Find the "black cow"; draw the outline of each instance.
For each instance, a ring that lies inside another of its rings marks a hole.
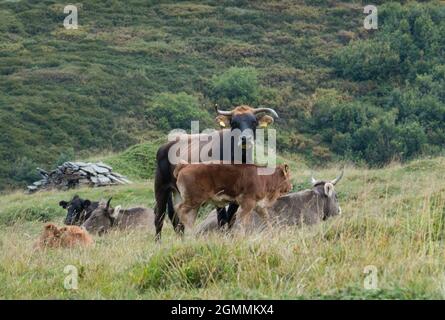
[[[233,151],[236,144],[242,151],[241,162],[245,163],[255,139],[256,127],[265,128],[274,121],[273,117],[261,113],[269,113],[278,118],[277,114],[273,109],[267,108],[252,108],[246,105],[241,105],[230,111],[223,111],[216,109],[218,115],[216,119],[221,128],[230,128],[230,130],[221,130],[215,132],[216,139],[210,140],[213,142],[219,142],[220,150],[218,160],[226,160],[223,150],[223,142],[228,136],[231,144],[229,148]],[[176,232],[183,232],[183,227],[175,213],[173,202],[173,194],[178,195],[176,180],[173,175],[175,164],[172,164],[169,159],[169,153],[172,146],[178,146],[178,141],[170,141],[159,148],[157,154],[157,165],[155,179],[155,196],[156,200],[155,215],[156,239],[160,238],[165,212],[168,211],[169,218],[172,222]],[[204,147],[208,147],[209,142],[199,139],[197,144],[192,141],[194,135],[187,135],[183,146],[189,150],[184,159],[185,161],[192,162],[192,156],[196,151],[199,156],[198,161],[203,161],[201,158],[201,151]],[[226,208],[218,208],[218,220],[220,227],[229,221],[231,221],[239,206],[235,204],[231,204],[226,212]],[[240,134],[235,138],[231,135],[231,131],[237,129]],[[231,152],[231,161],[234,161],[234,152]]]
[[[98,206],[100,202],[92,202],[87,199],[85,200],[76,195],[69,201],[60,201],[59,204],[62,208],[67,209],[67,213],[64,224],[69,225],[80,225],[87,219],[88,219],[91,214]]]

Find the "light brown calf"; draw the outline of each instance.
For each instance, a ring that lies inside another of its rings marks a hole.
[[[69,248],[73,247],[77,245],[87,246],[92,244],[93,240],[92,238],[85,229],[78,226],[66,226],[59,228],[53,224],[48,224],[44,226],[44,230],[39,240],[36,245],[37,247],[42,248],[50,247],[51,248],[57,248],[61,247],[65,248]]]
[[[198,164],[183,164],[177,165],[173,175],[177,178],[177,186],[182,198],[182,202],[177,207],[177,213],[180,220],[187,228],[192,228],[200,206],[205,203],[212,203],[219,207],[223,207],[230,202],[236,202],[240,207],[238,214],[242,225],[246,226],[250,219],[251,212],[255,209],[268,224],[269,220],[267,208],[273,205],[278,198],[292,189],[289,168],[286,164],[276,167],[273,173],[268,175],[259,175],[258,172],[259,167],[252,164],[216,164],[200,163]]]

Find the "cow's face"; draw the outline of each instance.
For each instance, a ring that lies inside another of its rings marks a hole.
[[[101,235],[107,232],[113,225],[114,221],[117,217],[120,210],[120,206],[114,208],[110,207],[110,203],[111,199],[109,199],[108,202],[100,202],[97,208],[93,211],[88,219],[82,225],[88,232],[93,233],[97,233]]]
[[[58,237],[60,236],[60,230],[54,224],[48,223],[50,224],[45,225],[43,234],[43,238],[47,238]]]
[[[82,217],[87,209],[91,205],[91,201],[87,199],[88,200],[81,199],[79,196],[75,195],[70,202],[64,201],[60,201],[59,204],[61,207],[67,210],[67,214],[65,220],[65,225],[75,225],[81,223]]]
[[[261,113],[268,112],[277,118],[278,116],[274,110],[269,108],[263,108],[255,109],[245,105],[236,107],[233,111],[221,111],[217,109],[218,115],[216,119],[217,122],[221,128],[229,128],[232,130],[239,130],[239,135],[237,143],[238,146],[244,148],[249,148],[253,147],[256,136],[256,128],[265,128],[270,124],[274,122],[274,120],[270,115],[259,114]]]
[[[342,177],[344,172],[342,172],[338,177],[331,181],[317,181],[312,176],[311,181],[313,185],[313,191],[322,196],[324,200],[323,203],[323,220],[333,216],[340,215],[341,213],[341,209],[338,201],[337,194],[335,190],[335,185],[340,181]]]
[[[340,208],[336,192],[334,186],[331,182],[320,181],[314,187],[316,193],[320,194],[324,198],[323,213],[323,220],[327,219],[327,218],[341,214],[341,208]]]

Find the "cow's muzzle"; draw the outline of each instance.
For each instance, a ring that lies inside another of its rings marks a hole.
[[[238,143],[238,147],[240,147],[243,149],[249,149],[253,147],[254,145],[254,136],[251,134],[247,134],[243,133],[239,136]]]

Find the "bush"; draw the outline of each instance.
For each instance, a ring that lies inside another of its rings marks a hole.
[[[54,166],[56,167],[63,164],[64,163],[69,161],[73,161],[74,157],[75,159],[75,154],[73,148],[69,148],[63,152],[61,152],[57,160],[56,161]]]
[[[38,165],[33,161],[26,157],[22,157],[17,160],[12,166],[10,173],[10,179],[16,182],[20,185],[23,185],[31,183],[39,179],[40,177],[36,169]]]
[[[199,106],[198,98],[183,92],[175,94],[171,93],[163,93],[155,97],[152,106],[148,109],[149,117],[155,120],[160,127],[165,130],[180,129],[190,129],[191,125],[191,121],[199,121],[203,124],[208,125],[210,121],[210,115]]]
[[[337,71],[341,76],[357,80],[383,79],[398,72],[400,59],[399,55],[395,50],[391,48],[390,44],[382,41],[375,40],[371,40],[361,41],[356,41],[338,51],[334,58],[334,64]]]
[[[381,166],[386,164],[395,159],[397,154],[397,148],[394,139],[396,135],[396,131],[394,123],[394,118],[389,115],[376,119],[368,126],[359,129],[356,134],[354,134],[353,148],[370,164],[376,166]]]
[[[401,156],[405,159],[409,159],[420,154],[423,150],[427,142],[427,137],[421,125],[417,122],[411,122],[402,125],[398,127],[398,138],[396,139],[398,146],[398,150]]]
[[[212,79],[212,95],[214,99],[218,101],[223,105],[236,105],[245,104],[252,105],[256,104],[259,98],[260,88],[258,80],[258,72],[253,68],[244,68],[232,67],[222,74],[218,76],[214,76]]]

